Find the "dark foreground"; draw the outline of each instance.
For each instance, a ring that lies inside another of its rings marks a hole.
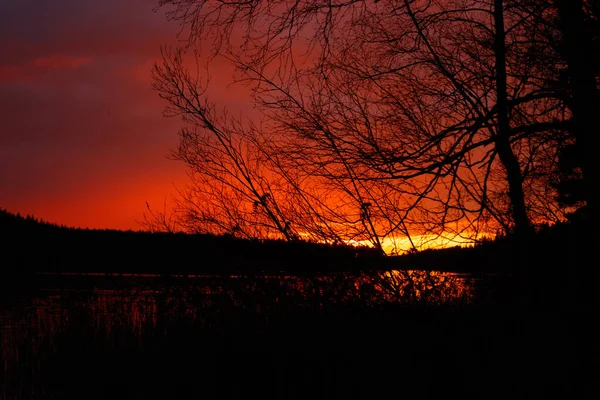
[[[380,291],[373,291],[380,281],[361,281],[356,275],[308,277],[205,277],[187,278],[51,275],[3,279],[0,306],[1,365],[0,399],[180,399],[207,398],[343,399],[432,398],[453,397],[481,399],[598,398],[598,338],[592,329],[596,318],[572,296],[555,302],[519,298],[519,290],[498,278],[468,280],[452,275],[403,272],[387,290],[398,290],[395,296],[383,298]]]
[[[405,257],[384,257],[367,249],[322,246],[305,243],[241,241],[229,237],[191,236],[72,230],[0,212],[2,240],[0,260],[0,399],[172,399],[221,398],[328,399],[449,398],[496,399],[600,399],[598,307],[597,233],[595,224],[565,224],[541,231],[525,241],[503,238],[468,249],[422,252]]]

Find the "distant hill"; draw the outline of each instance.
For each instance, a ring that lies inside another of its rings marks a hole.
[[[338,270],[357,270],[363,268],[372,268],[373,263],[383,257],[378,251],[366,247],[338,246],[297,241],[242,239],[227,235],[168,233],[155,233],[140,231],[98,230],[71,228],[41,221],[31,216],[22,217],[0,209],[0,272],[125,272],[168,273],[240,273],[283,270],[296,273]]]
[[[473,246],[421,251],[399,256],[385,256],[375,249],[363,247],[337,246],[299,241],[241,239],[226,235],[136,232],[132,231],[76,229],[40,221],[33,217],[16,215],[0,209],[0,273],[57,272],[176,273],[217,273],[238,274],[267,272],[296,274],[322,272],[408,269],[483,274],[509,273],[517,268],[514,264],[525,262],[529,269],[545,273],[556,272],[572,264],[589,240],[590,235],[586,223],[572,222],[543,227],[526,243],[517,243],[508,236],[484,241]]]

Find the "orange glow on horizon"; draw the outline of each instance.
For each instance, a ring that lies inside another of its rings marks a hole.
[[[164,118],[162,114],[165,105],[152,88],[150,77],[151,65],[160,58],[160,47],[177,41],[177,24],[167,22],[164,11],[154,12],[153,6],[144,1],[124,2],[110,0],[101,2],[80,2],[72,5],[48,4],[31,5],[18,1],[0,15],[0,45],[4,50],[0,65],[0,119],[4,122],[0,139],[0,208],[23,215],[30,215],[48,222],[76,228],[138,230],[147,203],[160,210],[186,179],[182,165],[165,157],[177,143],[176,133],[181,124],[179,120]]]
[[[155,210],[163,210],[165,202],[169,208],[171,201],[170,193],[175,192],[178,183],[165,180],[152,184],[141,179],[139,183],[134,182],[108,185],[107,187],[97,187],[66,198],[58,195],[54,198],[36,199],[21,203],[19,208],[15,207],[5,207],[9,212],[18,213],[24,216],[30,215],[43,221],[74,228],[130,230],[136,231],[145,229],[139,222],[143,220],[146,210],[146,202]]]

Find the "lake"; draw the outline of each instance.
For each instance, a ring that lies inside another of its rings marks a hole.
[[[374,341],[395,339],[409,341],[409,348],[428,335],[429,324],[421,323],[437,312],[432,310],[427,318],[415,309],[433,310],[468,304],[474,295],[474,279],[449,273],[414,271],[392,271],[372,274],[343,273],[303,276],[233,276],[203,275],[181,276],[97,274],[40,274],[2,279],[0,300],[0,339],[2,362],[0,399],[49,398],[77,397],[82,398],[189,398],[177,391],[198,393],[205,397],[245,398],[249,387],[264,392],[266,386],[276,398],[295,396],[308,390],[314,397],[316,388],[324,393],[335,390],[345,397],[364,389],[352,388],[353,377],[360,369],[348,370],[349,365],[361,366],[351,354],[373,346]],[[336,357],[314,357],[328,350],[341,351]],[[294,357],[285,356],[289,351],[299,353]]]

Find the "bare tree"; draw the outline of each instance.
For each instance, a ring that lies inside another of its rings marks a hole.
[[[155,69],[156,88],[169,103],[168,115],[182,115],[188,127],[181,131],[181,143],[174,156],[189,165],[191,185],[181,198],[187,229],[256,237],[278,236],[288,239],[304,238],[331,242],[363,241],[379,248],[402,237],[407,238],[408,248],[416,248],[432,238],[475,240],[484,231],[511,231],[524,236],[531,230],[531,221],[562,219],[561,211],[548,195],[547,177],[555,167],[558,151],[557,141],[569,122],[562,97],[548,86],[548,71],[539,56],[547,26],[538,14],[552,8],[544,2],[530,2],[529,7],[512,0],[362,1],[183,1],[163,0],[160,4],[172,6],[169,16],[182,22],[189,35],[188,50],[211,43],[207,58],[220,57],[237,67],[236,81],[248,84],[252,91],[251,101],[262,113],[261,121],[242,121],[218,112],[206,97],[206,81],[184,69],[181,51],[165,53],[165,61]]]
[[[164,63],[154,68],[155,88],[169,104],[164,113],[168,116],[182,116],[187,126],[180,131],[180,145],[172,154],[173,158],[184,161],[190,167],[189,176],[192,181],[189,190],[183,192],[181,200],[186,206],[184,224],[188,229],[221,233],[237,234],[248,237],[281,235],[289,240],[296,238],[296,233],[290,230],[286,218],[275,199],[276,182],[267,178],[252,148],[253,141],[247,136],[253,132],[241,129],[240,122],[228,118],[227,114],[217,117],[214,106],[202,97],[205,89],[201,82],[193,77],[184,65],[181,51],[164,52]]]

